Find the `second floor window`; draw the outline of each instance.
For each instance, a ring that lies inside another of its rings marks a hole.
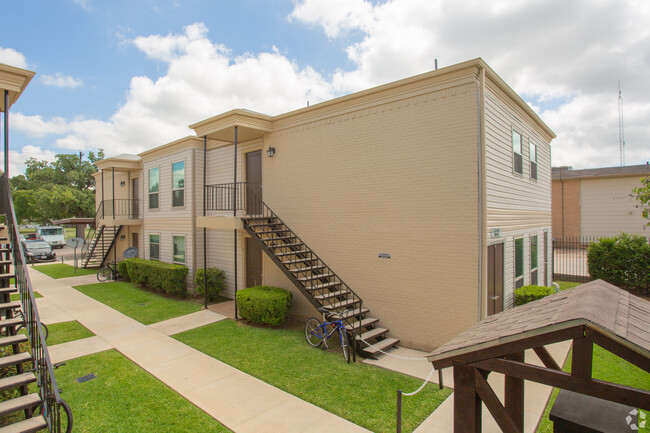
[[[522,144],[522,138],[521,134],[513,130],[512,133],[513,162],[513,171],[519,174],[523,174],[523,167]]]
[[[530,144],[530,177],[533,179],[537,179],[537,149],[535,144],[531,143]]]
[[[184,206],[184,180],[185,176],[184,161],[180,161],[172,164],[172,207],[180,207]]]
[[[159,168],[154,168],[149,170],[149,209],[157,209],[159,206]]]

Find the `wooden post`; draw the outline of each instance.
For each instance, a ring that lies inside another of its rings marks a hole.
[[[505,409],[520,431],[523,431],[524,427],[524,380],[513,376],[505,375]],[[525,362],[525,355],[523,351],[506,356],[505,358],[509,360],[520,362]]]
[[[585,337],[573,339],[572,354],[572,365],[571,374],[575,377],[585,379],[590,379],[592,375],[593,349],[593,342],[589,339]]]
[[[474,368],[463,364],[454,364],[453,368],[454,382],[454,433],[480,433],[482,424],[482,403],[476,389],[476,384],[474,374]]]

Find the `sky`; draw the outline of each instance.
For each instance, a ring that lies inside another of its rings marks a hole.
[[[95,152],[101,147],[108,156],[145,151],[194,133],[187,126],[237,107],[274,115],[435,69],[435,58],[440,68],[481,56],[542,118],[558,136],[552,143],[552,164],[585,168],[621,165],[619,123],[619,79],[622,99],[626,165],[645,164],[650,156],[650,0],[392,0],[378,1],[354,0],[32,0],[3,2],[0,32],[0,62],[35,71],[36,76],[10,112],[10,177],[23,172],[27,158],[53,160],[57,153]]]

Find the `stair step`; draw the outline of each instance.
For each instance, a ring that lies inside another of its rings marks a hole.
[[[248,226],[252,228],[263,227],[273,226],[277,225],[281,225],[284,223],[279,222],[275,222],[273,223],[255,224],[249,224],[247,223]]]
[[[4,274],[0,274],[0,280],[5,279],[15,278],[14,277],[16,276],[12,273],[2,273]]]
[[[46,420],[41,416],[37,416],[0,428],[0,433],[33,433],[44,429],[48,426]]]
[[[363,346],[365,346],[362,350],[367,353],[373,356],[383,350],[383,351],[398,344],[400,340],[393,338],[386,338],[374,343],[372,343],[372,347],[366,345],[362,343]]]
[[[302,268],[294,268],[288,269],[290,272],[295,273],[309,272],[311,271],[325,268],[325,266],[323,265],[318,265],[314,266],[310,266]],[[303,259],[301,260],[305,260],[307,259]]]
[[[9,248],[0,248],[0,253],[7,253],[11,252],[11,249]]]
[[[340,282],[327,282],[329,283],[324,283],[307,287],[305,287],[305,289],[310,290],[318,290],[326,288],[330,288],[342,285],[342,283]]]
[[[7,327],[18,326],[24,323],[24,321],[22,317],[16,317],[8,319],[0,320],[0,329]]]
[[[0,416],[1,416],[21,410],[38,406],[41,402],[41,399],[39,395],[34,393],[1,402],[0,403]]]
[[[324,300],[333,298],[339,296],[343,296],[348,294],[352,292],[346,289],[342,290],[331,292],[327,292],[329,293],[314,296],[314,299],[320,300]]]
[[[342,301],[332,304],[322,306],[330,310],[335,310],[352,305],[356,304],[360,301],[359,300],[353,299],[349,299]]]
[[[15,335],[4,337],[0,337],[0,346],[6,346],[23,343],[28,341],[28,337],[26,335],[22,334],[17,334],[19,335]]]
[[[36,377],[35,374],[30,372],[12,376],[0,379],[0,391],[8,389],[22,386],[27,385],[36,381]]]
[[[300,281],[304,281],[302,282],[309,281],[323,279],[333,277],[334,275],[335,274],[328,273],[326,274],[321,274],[303,277],[297,278]]]
[[[30,361],[33,358],[29,352],[23,352],[18,354],[8,356],[0,357],[0,368],[6,368],[6,367],[23,363]]]
[[[356,339],[359,340],[363,339],[365,341],[382,336],[388,332],[389,330],[385,328],[378,327],[356,336]]]
[[[7,293],[16,293],[17,291],[18,290],[14,287],[9,287],[5,288],[0,288],[0,294]]]
[[[12,309],[17,309],[21,307],[21,303],[18,301],[12,301],[8,303],[4,303],[0,304],[0,311],[2,311]]]
[[[12,263],[12,261],[10,260],[0,260],[0,266],[7,265],[11,265]]]
[[[276,229],[274,230],[270,230],[258,232],[256,232],[258,235],[267,234],[281,233],[285,232],[289,232],[292,230],[286,229]]]
[[[369,311],[369,309],[363,308],[364,309],[354,308],[356,309],[351,309],[341,315],[342,320],[343,319],[347,319],[351,317],[360,316],[367,314]]]
[[[276,257],[287,256],[291,255],[308,253],[311,251],[307,250],[301,250],[299,251],[293,251],[278,253],[274,253],[274,254]]]
[[[368,317],[369,318],[365,318],[360,321],[355,322],[351,325],[346,325],[346,329],[350,330],[348,331],[356,330],[372,325],[380,321],[376,318]]]
[[[286,240],[295,239],[298,237],[294,235],[290,236],[277,236],[273,238],[265,239],[266,240]]]
[[[305,245],[301,242],[295,242],[291,243],[288,243],[276,245],[268,245],[268,247],[274,249],[292,247],[302,246]]]
[[[301,263],[317,260],[314,258],[301,258],[299,259],[284,261],[281,262],[286,265]],[[279,256],[281,254],[276,254],[276,256]]]

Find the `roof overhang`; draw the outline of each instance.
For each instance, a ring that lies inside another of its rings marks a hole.
[[[227,142],[235,142],[235,127],[237,131],[237,142],[243,142],[263,137],[264,134],[271,131],[272,123],[272,117],[263,114],[241,109],[236,109],[197,123],[190,126],[196,133],[200,137],[206,137],[209,139]]]
[[[35,74],[35,72],[2,64],[0,64],[0,90],[2,94],[0,97],[0,111],[5,112],[6,108],[10,108],[18,99]],[[7,90],[9,94],[8,103],[9,107],[4,107],[4,91]]]
[[[104,159],[95,163],[96,166],[99,171],[104,170],[112,170],[126,172],[131,171],[135,171],[140,170],[141,166],[141,158],[136,156],[135,158],[121,158],[118,156]]]

